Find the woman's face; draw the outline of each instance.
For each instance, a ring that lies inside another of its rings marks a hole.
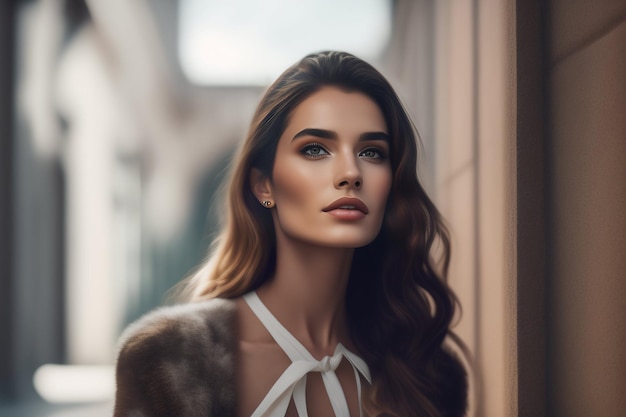
[[[271,179],[266,179],[254,189],[256,193],[263,188],[268,194],[260,199],[271,199],[275,204],[273,211],[276,233],[288,238],[321,246],[353,248],[364,246],[372,241],[379,233],[392,180],[391,166],[388,157],[389,152],[388,131],[383,114],[374,101],[360,92],[346,92],[334,87],[325,87],[307,98],[295,108],[290,116],[285,130],[279,140]]]

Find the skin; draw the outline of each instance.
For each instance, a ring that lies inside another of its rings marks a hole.
[[[387,127],[382,112],[370,98],[360,92],[349,92],[333,87],[325,87],[307,98],[295,108],[278,143],[272,178],[266,178],[256,171],[251,172],[252,189],[260,203],[266,200],[273,201],[272,212],[277,239],[277,265],[275,275],[257,291],[262,301],[284,326],[318,359],[332,354],[339,342],[358,354],[349,335],[345,311],[345,293],[354,249],[369,244],[380,231],[393,174],[388,159]],[[291,362],[243,301],[239,298],[237,302],[240,343],[239,379],[240,383],[239,416],[249,416]],[[311,417],[334,415],[319,374],[311,373],[307,380],[308,412]],[[336,371],[349,404],[351,416],[358,416],[359,410],[353,370],[344,359]],[[346,196],[360,199],[367,207],[367,213],[342,210],[334,212],[324,210],[338,199]],[[297,415],[292,403],[286,415]]]

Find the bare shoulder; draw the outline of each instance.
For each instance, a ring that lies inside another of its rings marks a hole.
[[[290,364],[290,360],[276,343],[267,330],[261,323],[242,298],[236,299],[237,307],[238,347],[239,351],[238,384],[239,399],[238,404],[238,416],[250,416],[283,372]]]

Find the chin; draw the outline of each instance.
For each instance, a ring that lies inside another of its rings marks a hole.
[[[316,246],[346,249],[356,249],[368,245],[375,239],[377,235],[357,236],[349,236],[345,234],[340,236],[327,236],[323,238],[313,239],[301,239],[309,242],[311,244]]]
[[[378,225],[369,225],[366,227],[355,227],[352,225],[348,225],[328,227],[324,225],[316,227],[307,226],[303,228],[299,225],[295,227],[287,227],[291,225],[284,225],[276,230],[277,235],[283,235],[289,240],[306,244],[318,247],[324,247],[342,249],[356,249],[367,245],[374,241],[380,232],[380,227],[375,227]]]

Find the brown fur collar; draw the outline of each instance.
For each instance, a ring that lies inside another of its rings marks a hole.
[[[201,303],[162,308],[150,313],[128,327],[122,336],[116,371],[117,389],[114,417],[166,417],[183,416],[187,417],[234,416],[236,408],[236,385],[234,368],[236,370],[235,309],[234,301],[215,299]]]

